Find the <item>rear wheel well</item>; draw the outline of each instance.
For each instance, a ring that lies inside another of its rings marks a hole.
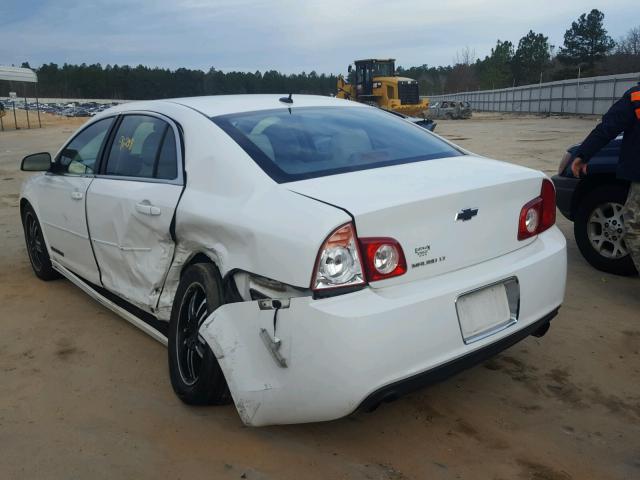
[[[204,253],[198,252],[189,259],[183,266],[180,273],[180,277],[181,279],[188,268],[195,264],[211,264],[215,266],[221,278],[224,299],[224,303],[232,303],[242,301],[242,298],[238,292],[237,287],[233,278],[233,271],[229,272],[223,277],[217,264],[213,259]]]
[[[192,256],[183,266],[181,270],[180,277],[182,277],[188,268],[192,265],[199,263],[207,263],[215,265],[217,267],[215,263],[210,257],[203,253],[199,252]]]
[[[597,175],[592,177],[588,177],[578,183],[578,185],[573,195],[571,206],[571,216],[574,218],[585,196],[595,189],[604,186],[615,186],[617,185],[628,188],[629,182],[623,180],[617,179],[615,175],[611,174],[607,174],[605,175]]]

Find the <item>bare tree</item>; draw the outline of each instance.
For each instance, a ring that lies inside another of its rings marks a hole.
[[[476,57],[475,50],[469,49],[471,47],[467,46],[460,50],[456,51],[456,54],[453,60],[454,65],[463,65],[468,66],[475,63]]]
[[[640,55],[640,26],[630,29],[627,34],[619,39],[617,46],[616,53],[627,55]]]

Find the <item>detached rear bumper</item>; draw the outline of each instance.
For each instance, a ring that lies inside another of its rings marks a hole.
[[[580,179],[557,175],[553,175],[552,180],[556,189],[556,196],[557,206],[561,213],[569,220],[573,221],[572,214],[573,195],[580,181]]]
[[[279,310],[275,319],[273,310],[260,310],[256,301],[223,305],[209,316],[200,331],[219,360],[241,418],[245,424],[254,426],[331,420],[350,414],[359,407],[369,408],[392,393],[397,394],[441,378],[452,367],[471,366],[522,339],[550,320],[563,301],[566,273],[566,242],[561,232],[554,226],[528,245],[507,255],[463,269],[423,280],[380,288],[367,288],[357,292],[320,300],[304,297],[291,299],[290,306]],[[459,296],[477,288],[515,276],[518,280],[520,295],[519,317],[516,323],[492,335],[466,345],[462,338],[455,305]],[[262,330],[268,334],[267,339],[278,339],[282,342],[278,353],[286,362],[286,368],[277,363]]]

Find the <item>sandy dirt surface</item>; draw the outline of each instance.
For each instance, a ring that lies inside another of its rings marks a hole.
[[[22,155],[43,150],[55,151],[72,130],[71,126],[54,126],[40,130],[0,132],[0,344],[0,478],[65,478],[382,479],[520,479],[543,480],[640,478],[640,279],[610,276],[591,269],[577,251],[570,223],[559,216],[559,225],[568,240],[569,270],[566,301],[548,334],[541,339],[529,338],[491,360],[441,383],[382,406],[377,411],[327,423],[263,428],[243,427],[233,406],[198,408],[184,406],[174,395],[168,379],[166,348],[99,305],[66,280],[45,283],[35,278],[29,266],[18,215],[18,193],[24,174],[17,170]],[[487,115],[464,121],[439,121],[436,131],[472,151],[552,173],[566,146],[581,139],[594,124],[594,119],[540,118]]]
[[[37,111],[33,110],[28,111],[16,108],[14,117],[13,109],[7,109],[2,119],[2,128],[6,131],[16,130],[16,125],[18,130],[25,129],[36,129],[42,127],[50,127],[55,126],[59,127],[66,126],[72,126],[77,127],[83,124],[87,121],[87,117],[67,117],[40,112],[39,119]],[[0,137],[0,142],[3,140]]]

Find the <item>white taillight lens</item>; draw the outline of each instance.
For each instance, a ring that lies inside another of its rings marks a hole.
[[[365,283],[354,227],[349,223],[338,228],[326,239],[320,250],[311,287],[315,291],[340,287],[361,285]]]
[[[383,275],[386,275],[394,271],[398,265],[399,261],[399,253],[397,249],[394,245],[384,244],[378,247],[374,255],[373,263],[377,272]]]
[[[525,216],[525,227],[528,232],[533,234],[537,231],[539,223],[539,215],[537,207],[532,207],[527,210]]]

